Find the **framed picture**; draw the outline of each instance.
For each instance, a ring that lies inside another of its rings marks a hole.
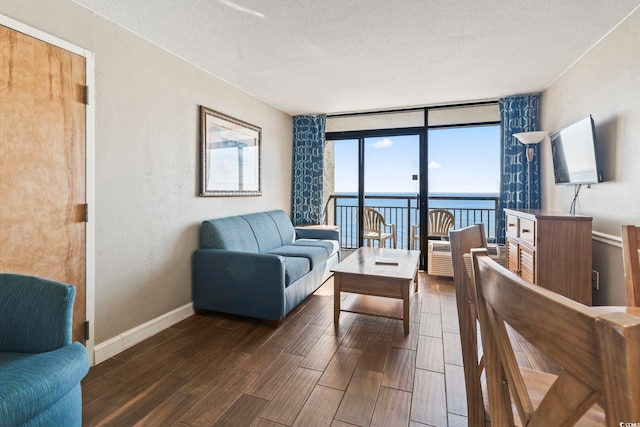
[[[261,196],[261,128],[220,113],[200,105],[200,143],[201,147],[200,160],[200,196]]]

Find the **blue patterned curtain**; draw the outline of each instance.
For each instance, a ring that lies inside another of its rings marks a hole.
[[[294,225],[300,225],[321,224],[323,219],[323,196],[324,154],[326,119],[326,115],[311,115],[307,116],[293,116],[293,180],[292,203],[292,221]]]
[[[529,207],[533,209],[540,207],[540,189],[539,150],[538,145],[534,145],[534,157],[529,169],[527,163],[526,154],[526,146],[512,136],[514,133],[536,131],[538,130],[538,111],[539,95],[523,95],[499,99],[499,106],[501,118],[501,139],[502,167],[498,222],[496,234],[498,243],[505,243],[505,221],[504,208],[522,209]],[[528,203],[529,187],[529,170],[531,174],[531,204]]]

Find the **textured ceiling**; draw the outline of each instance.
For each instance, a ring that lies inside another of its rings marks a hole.
[[[640,5],[640,0],[323,0],[73,0],[275,107],[290,114],[329,113],[384,109],[491,99],[508,95],[542,91],[604,36]]]

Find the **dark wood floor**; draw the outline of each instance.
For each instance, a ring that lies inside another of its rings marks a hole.
[[[92,368],[83,382],[83,425],[88,426],[284,426],[466,426],[466,406],[462,362],[453,283],[450,279],[432,277],[420,272],[420,291],[412,297],[410,335],[404,335],[401,320],[342,312],[338,328],[333,324],[333,283],[331,279],[298,307],[275,329],[256,320],[217,314],[195,315],[122,353]],[[537,363],[524,346],[519,358],[524,366]]]

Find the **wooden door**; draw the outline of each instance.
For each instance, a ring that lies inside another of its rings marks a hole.
[[[85,75],[85,58],[0,25],[0,271],[40,276],[74,285],[76,289],[73,332],[74,340],[84,341],[86,257],[84,210],[85,198],[85,110],[84,97]]]

